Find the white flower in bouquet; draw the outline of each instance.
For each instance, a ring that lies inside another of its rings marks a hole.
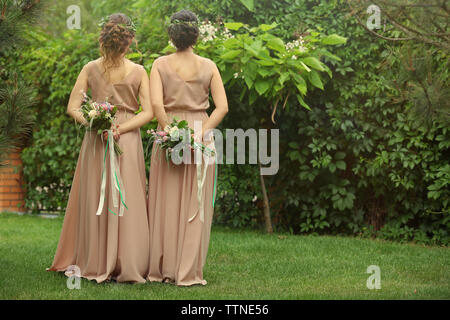
[[[88,115],[91,119],[96,117],[97,116],[97,112],[96,110],[93,110],[89,111]]]
[[[171,138],[177,140],[175,139],[179,139],[180,135],[179,128],[176,126],[172,127],[169,131],[169,134]]]

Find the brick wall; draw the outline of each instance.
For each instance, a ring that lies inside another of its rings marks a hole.
[[[20,157],[20,151],[10,153],[7,163],[9,165],[0,169],[0,211],[25,212],[24,204],[25,190],[22,185],[23,181],[22,165],[22,161]]]

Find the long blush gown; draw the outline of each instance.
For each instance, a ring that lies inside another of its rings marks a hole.
[[[208,164],[205,181],[202,190],[202,200],[204,204],[204,222],[200,218],[199,209],[196,164],[169,164],[160,150],[154,145],[151,159],[149,183],[148,209],[150,232],[150,263],[148,281],[166,282],[182,286],[187,286],[197,284],[206,285],[207,281],[203,277],[203,269],[206,259],[210,237],[210,231],[213,213],[212,201],[214,182],[214,164]],[[170,120],[175,116],[180,120],[187,120],[190,128],[194,129],[194,120],[204,121],[209,118],[205,110],[209,107],[209,91],[212,74],[211,60],[199,57],[199,71],[193,79],[184,80],[169,66],[166,55],[158,58],[152,67],[158,69],[163,85],[163,97],[165,110]]]
[[[119,216],[118,208],[114,208],[110,188],[106,187],[106,198],[101,215],[96,215],[100,197],[102,168],[106,143],[101,141],[101,137],[91,132],[86,132],[81,147],[67,206],[62,230],[53,263],[48,270],[55,271],[66,271],[67,267],[73,265],[78,266],[82,277],[99,282],[110,280],[122,282],[145,283],[148,272],[149,250],[149,236],[146,197],[146,171],[140,129],[122,134],[118,142],[123,152],[118,161],[125,194],[125,203],[128,208],[124,210],[123,216]],[[118,106],[119,110],[116,114],[117,123],[122,123],[134,116],[139,107],[137,98],[144,68],[136,64],[131,72],[120,82],[113,84],[109,83],[95,62],[91,62],[86,65],[88,76],[88,85],[92,92],[92,100],[102,103],[108,97],[109,102]],[[109,152],[106,158],[107,187],[110,185]]]

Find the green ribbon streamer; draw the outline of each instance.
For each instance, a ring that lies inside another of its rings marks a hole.
[[[119,192],[122,204],[124,205],[127,210],[128,208],[125,203],[123,199],[123,197],[120,186],[116,172],[114,173],[115,175],[116,181],[119,188]]]
[[[212,206],[214,209],[215,203],[216,190],[217,176],[217,172],[218,168],[217,157],[215,160],[215,175],[214,180],[213,195]]]
[[[114,186],[112,188],[116,187],[119,192],[121,204],[127,209],[129,208],[125,205],[124,195],[121,188],[121,181],[117,174],[117,168],[113,145],[113,140],[112,131],[108,129],[108,137],[104,155],[102,174],[101,192],[99,204],[96,215],[101,215],[104,204],[105,195],[106,181],[105,171],[106,167],[106,156],[109,148],[110,152],[111,172],[111,177],[114,182]],[[112,194],[115,208],[121,206],[117,202],[117,197],[115,193]],[[123,216],[123,207],[120,207],[120,211],[119,216]],[[115,212],[108,208],[109,211],[116,215]]]

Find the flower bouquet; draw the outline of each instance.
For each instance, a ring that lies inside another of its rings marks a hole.
[[[171,124],[167,125],[162,131],[154,130],[156,129],[147,130],[147,134],[148,134],[150,138],[150,142],[157,144],[161,149],[165,151],[166,158],[167,162],[172,160],[172,153],[177,145],[182,144],[188,146],[191,151],[197,149],[209,156],[214,156],[215,152],[211,149],[200,143],[194,142],[194,130],[188,126],[188,122],[186,120],[178,121],[178,119],[174,118]],[[179,149],[179,155],[183,157],[184,148]]]
[[[94,101],[83,91],[81,91],[83,98],[83,103],[81,107],[82,114],[89,125],[89,130],[96,131],[98,135],[102,135],[103,131],[109,130],[114,123],[114,117],[117,111],[117,106],[112,105],[107,101],[100,103]],[[114,139],[114,149],[116,154],[120,156],[123,152],[116,141]]]

